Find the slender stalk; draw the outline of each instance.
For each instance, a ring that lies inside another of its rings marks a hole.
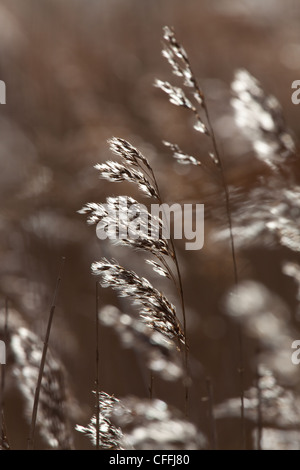
[[[154,378],[153,373],[154,372],[150,371],[150,379],[149,394],[150,399],[154,398],[153,397],[153,392]]]
[[[209,376],[206,379],[207,392],[208,396],[209,411],[210,427],[211,448],[212,450],[216,450],[217,448],[217,437],[216,426],[213,409],[214,409],[213,388],[212,382]]]
[[[185,108],[193,112],[198,124],[201,124],[200,129],[195,128],[211,137],[214,153],[214,160],[220,172],[221,179],[225,197],[225,203],[229,229],[230,237],[231,252],[233,264],[233,274],[235,284],[238,284],[238,275],[233,232],[229,192],[225,176],[224,170],[213,127],[211,122],[205,97],[200,87],[190,64],[188,56],[180,44],[176,40],[174,31],[166,26],[164,37],[168,46],[164,51],[164,55],[170,64],[175,74],[181,76],[184,80],[184,86],[192,87],[194,97],[197,103],[203,109],[206,121],[207,127],[203,123],[198,110],[198,106],[193,105],[191,101],[185,99],[180,92],[177,93],[176,88],[169,85],[166,88],[158,84],[169,96],[170,101],[174,104]],[[244,407],[244,375],[243,352],[243,340],[241,330],[238,331],[239,345],[239,353],[240,363],[239,367],[240,381],[241,411],[242,443],[242,447],[245,448],[245,430]]]
[[[33,450],[34,446],[35,431],[36,425],[37,416],[40,392],[43,375],[48,347],[53,318],[56,306],[57,296],[58,298],[59,289],[62,277],[62,274],[65,262],[65,257],[62,257],[60,269],[57,279],[52,304],[50,310],[45,338],[44,343],[41,360],[38,377],[37,384],[35,391],[34,401],[31,421],[30,430],[28,441],[28,450]]]
[[[172,274],[172,278],[174,281],[175,285],[178,289],[180,298],[181,306],[183,321],[183,327],[185,340],[184,357],[184,361],[186,373],[185,386],[185,414],[188,415],[188,403],[189,395],[188,378],[189,374],[188,365],[188,356],[187,333],[187,327],[185,306],[184,297],[183,285],[177,256],[174,241],[172,234],[170,234],[171,256],[175,264],[177,274],[178,284],[175,281]],[[160,205],[162,205],[162,200],[156,178],[151,167],[152,178],[157,192]]]
[[[179,293],[179,287],[176,279],[172,272],[171,268],[170,267],[164,258],[158,254],[156,254],[156,256],[158,259],[166,269],[170,277],[174,283]]]
[[[233,276],[235,285],[238,285],[238,274],[234,240],[232,224],[232,219],[229,192],[224,170],[222,159],[219,151],[213,126],[212,125],[205,98],[195,79],[194,81],[194,85],[199,97],[202,101],[202,107],[203,107],[209,131],[212,141],[214,153],[217,160],[217,165],[220,171],[221,180],[225,197],[225,201],[226,213],[228,222],[233,269]],[[239,324],[238,329],[239,357],[239,361],[240,361],[238,370],[240,377],[240,388],[241,410],[241,445],[244,450],[246,447],[246,430],[245,423],[244,400],[244,353],[243,338],[241,326]]]
[[[213,126],[212,126],[207,106],[204,97],[202,97],[203,103],[203,107],[208,126],[209,126],[209,130],[212,140],[214,152],[217,159],[220,170],[221,179],[225,197],[226,213],[228,221],[230,241],[232,258],[234,280],[235,284],[238,284],[238,275],[236,258],[234,242],[232,227],[232,220],[230,202],[229,193],[224,170],[223,164],[217,144],[216,138]]]
[[[7,442],[5,422],[4,413],[4,402],[5,380],[5,364],[1,364],[1,374],[0,397],[0,434],[1,446],[3,447],[4,443]],[[8,300],[6,297],[5,302],[5,307],[4,330],[4,342],[6,346],[7,344],[8,330]]]
[[[96,371],[95,375],[96,401],[96,450],[100,450],[100,402],[99,397],[100,399],[99,390],[99,321],[98,317],[99,307],[99,288],[98,290],[99,285],[97,280],[96,285],[96,340]]]
[[[188,379],[188,357],[187,334],[186,316],[185,307],[184,297],[183,290],[183,285],[178,260],[176,253],[173,236],[170,233],[169,253],[176,267],[177,279],[176,279],[171,270],[168,264],[161,255],[156,254],[156,256],[166,269],[170,277],[173,281],[175,286],[178,291],[180,299],[183,319],[183,325],[185,341],[185,358],[186,378],[186,382],[185,386],[186,390],[185,407],[187,413],[188,391],[187,381]],[[139,163],[137,160],[136,163],[144,173],[152,182],[155,188],[157,195],[157,199],[162,207],[163,204],[158,184],[153,170],[151,166],[144,163]],[[151,377],[151,384],[153,379]]]
[[[183,287],[182,280],[177,257],[174,244],[173,237],[170,237],[171,244],[174,255],[174,260],[177,272],[178,279],[179,285],[179,290],[181,302],[181,306],[183,317],[183,324],[185,340],[185,347],[184,351],[186,375],[185,384],[185,411],[186,417],[188,414],[188,407],[189,391],[189,387],[187,382],[189,374],[188,365],[188,356],[187,333],[187,329],[186,318],[185,307]]]
[[[215,156],[217,160],[220,171],[221,179],[225,197],[225,201],[226,211],[229,229],[231,250],[233,265],[233,276],[235,285],[238,285],[238,274],[234,240],[232,225],[232,219],[230,201],[228,186],[226,180],[223,164],[217,144],[213,126],[212,126],[204,95],[201,93],[202,104],[212,140]],[[238,329],[239,357],[239,366],[238,370],[240,377],[240,388],[241,410],[241,445],[244,450],[246,447],[246,433],[244,405],[244,353],[243,338],[241,326],[239,324]]]
[[[230,202],[229,193],[222,161],[218,147],[214,130],[210,117],[204,93],[202,92],[194,75],[190,64],[187,58],[185,58],[186,63],[191,72],[193,85],[195,90],[202,105],[208,126],[208,129],[212,140],[213,148],[220,172],[222,183],[223,188],[225,196],[226,210],[228,220],[230,236],[232,257],[233,263],[234,278],[235,284],[238,284],[238,275],[236,258],[234,240],[232,228],[232,220]],[[197,117],[200,117],[196,109],[193,110]]]
[[[257,395],[258,402],[257,405],[257,450],[261,450],[262,441],[263,425],[262,403],[262,391],[260,385],[260,379],[259,368],[257,367],[256,375]]]
[[[241,419],[241,444],[243,449],[246,449],[246,432],[245,409],[244,402],[245,398],[244,393],[245,389],[244,380],[244,350],[243,341],[242,326],[238,324],[238,330],[239,354],[239,366],[238,371],[240,378],[240,397]]]

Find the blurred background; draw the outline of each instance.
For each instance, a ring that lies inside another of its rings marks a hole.
[[[2,307],[8,297],[10,306],[18,310],[34,332],[44,335],[61,256],[67,257],[50,344],[67,368],[69,386],[74,399],[73,423],[87,424],[93,411],[93,395],[95,372],[95,298],[96,280],[90,272],[91,263],[104,256],[117,258],[120,263],[146,277],[166,292],[170,300],[177,305],[176,293],[168,282],[164,283],[145,267],[141,255],[126,248],[114,248],[96,238],[95,227],[87,226],[85,217],[76,212],[87,202],[104,202],[107,196],[120,194],[137,195],[133,186],[109,183],[99,179],[93,165],[111,158],[106,140],[114,135],[126,139],[142,151],[150,160],[166,202],[196,202],[206,204],[206,236],[204,248],[199,252],[185,251],[183,242],[177,243],[188,312],[188,329],[193,380],[190,407],[190,418],[206,433],[209,423],[207,409],[205,376],[211,376],[216,404],[239,394],[237,328],[222,313],[222,299],[233,283],[232,266],[228,243],[211,242],[209,231],[222,225],[224,200],[221,189],[200,169],[177,165],[161,141],[175,142],[189,154],[204,160],[211,149],[209,140],[192,130],[191,121],[185,112],[172,106],[161,91],[153,87],[154,78],[174,81],[169,67],[161,55],[163,25],[174,26],[178,38],[184,46],[205,93],[222,154],[228,183],[248,190],[265,167],[254,158],[251,148],[235,126],[230,105],[230,84],[236,69],[243,67],[260,80],[265,90],[277,96],[296,143],[300,127],[300,109],[291,103],[291,82],[300,78],[300,5],[299,1],[201,0],[126,0],[0,0],[0,79],[5,81],[7,88],[6,105],[0,105],[0,290]],[[108,329],[100,328],[100,385],[102,390],[120,397],[130,394],[148,396],[148,377],[138,357],[131,351],[123,350],[116,335]],[[239,251],[238,258],[240,277],[259,280],[283,297],[291,308],[295,307],[293,285],[284,280],[280,268],[281,250],[270,247],[267,251],[259,248]],[[22,412],[22,399],[13,383],[7,379],[6,408],[8,433],[13,448],[25,448],[28,428]],[[239,423],[229,420],[218,424],[219,448],[237,448],[239,440]],[[182,408],[183,386],[174,386],[156,380],[154,395]],[[109,289],[100,291],[101,304],[116,303],[116,295]],[[245,373],[245,387],[252,385],[255,372],[249,363]],[[90,448],[88,440],[74,431],[77,448]],[[250,353],[254,346],[250,341],[245,346]],[[249,423],[248,436],[250,445],[251,427]]]

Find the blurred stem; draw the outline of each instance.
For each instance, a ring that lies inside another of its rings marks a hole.
[[[182,279],[181,275],[177,256],[174,242],[172,234],[170,234],[171,256],[174,262],[176,268],[178,283],[178,285],[175,281],[173,275],[171,275],[177,288],[179,292],[183,320],[184,340],[185,338],[184,351],[184,360],[185,370],[186,376],[184,381],[185,395],[185,411],[186,417],[188,414],[189,388],[188,383],[189,372],[188,363],[188,355],[187,332],[187,327],[185,305]],[[163,204],[156,178],[151,167],[152,178],[158,195],[158,200],[160,205]]]
[[[149,394],[150,399],[154,398],[153,397],[153,392],[154,378],[153,373],[154,372],[150,371],[150,379]]]
[[[100,446],[100,411],[99,388],[99,321],[98,317],[99,305],[99,297],[98,280],[96,283],[96,340],[96,366],[95,377],[96,399],[96,450],[99,450]]]
[[[262,404],[262,391],[260,386],[260,382],[259,363],[257,366],[256,376],[257,396],[257,401],[258,399],[257,406],[257,450],[262,450],[262,441],[263,425]],[[257,357],[259,352],[258,350]]]
[[[5,444],[7,442],[5,421],[4,412],[4,404],[5,382],[5,368],[6,364],[1,364],[0,369],[1,367],[1,374],[0,397],[0,435],[1,447],[3,448]],[[7,347],[8,327],[8,298],[6,298],[5,301],[5,307],[4,330],[4,339],[5,347]],[[7,356],[6,359],[7,361]]]
[[[38,376],[37,385],[35,391],[34,401],[31,421],[30,430],[28,441],[28,450],[33,450],[34,446],[35,429],[36,425],[37,416],[39,400],[41,386],[45,364],[49,341],[53,318],[56,306],[57,296],[58,298],[59,289],[62,278],[62,274],[65,262],[65,257],[62,257],[60,269],[57,279],[52,304],[50,310],[47,328],[44,343],[39,371]]]
[[[213,387],[212,382],[209,376],[206,379],[207,392],[208,396],[209,412],[210,425],[211,445],[211,449],[216,451],[217,447],[217,439],[216,424],[214,414],[214,408]]]
[[[212,140],[215,156],[217,160],[220,171],[221,179],[225,197],[225,202],[230,238],[230,242],[233,267],[233,276],[235,285],[238,285],[238,274],[236,257],[234,239],[232,227],[232,218],[230,200],[229,192],[224,170],[223,164],[217,144],[213,126],[212,126],[204,95],[202,93],[201,95],[203,102],[202,104]],[[239,358],[239,365],[238,370],[240,377],[240,388],[241,410],[241,443],[242,449],[246,449],[246,434],[244,404],[244,351],[242,329],[240,325],[238,327]]]

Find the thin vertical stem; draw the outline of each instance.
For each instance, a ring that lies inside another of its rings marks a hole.
[[[213,127],[210,118],[204,95],[202,93],[201,95],[203,102],[203,107],[212,140],[215,156],[217,160],[220,171],[221,178],[223,189],[225,196],[225,203],[229,229],[231,251],[233,266],[233,276],[235,285],[238,285],[238,274],[234,240],[232,225],[232,220],[229,191],[227,184],[222,160],[219,152]],[[239,361],[238,371],[240,376],[240,389],[241,411],[241,445],[244,450],[246,447],[246,433],[244,405],[244,351],[242,330],[240,324],[238,327]]]
[[[50,310],[45,338],[44,343],[41,360],[38,376],[37,385],[35,391],[34,401],[31,421],[30,430],[28,441],[28,450],[33,450],[34,446],[35,429],[36,425],[37,416],[39,400],[41,386],[45,364],[51,330],[53,318],[56,306],[57,299],[60,285],[62,277],[62,274],[65,262],[65,257],[62,257],[60,269],[57,279],[52,304]]]
[[[153,397],[153,392],[154,378],[153,373],[154,372],[150,371],[150,379],[149,394],[150,399],[154,398]]]
[[[214,411],[213,386],[210,377],[207,377],[206,380],[207,391],[208,397],[209,411],[210,429],[211,447],[212,451],[217,449],[217,438],[216,425],[214,415]]]
[[[98,290],[99,285],[97,280],[96,285],[96,340],[96,366],[95,377],[96,399],[96,450],[100,450],[100,406],[99,385],[99,320],[98,316],[99,308],[99,294]]]
[[[187,333],[187,328],[185,308],[184,296],[182,280],[177,257],[175,249],[174,242],[172,237],[170,237],[172,248],[174,255],[174,260],[176,268],[178,278],[181,303],[181,307],[183,316],[183,323],[185,342],[185,347],[184,351],[186,376],[185,381],[185,411],[186,417],[188,414],[189,387],[187,383],[189,374],[188,365],[188,356]]]
[[[165,55],[172,68],[174,73],[184,78],[184,86],[193,87],[193,94],[198,104],[200,104],[204,112],[208,128],[205,133],[211,137],[215,156],[216,164],[220,171],[221,179],[225,197],[225,201],[230,237],[231,250],[233,265],[234,282],[238,285],[238,274],[232,225],[232,221],[230,203],[229,193],[222,162],[218,148],[213,126],[212,126],[205,97],[192,70],[188,56],[180,44],[176,40],[174,32],[168,28],[166,28],[164,37],[168,45],[167,50]],[[242,447],[245,448],[245,430],[244,407],[244,376],[243,353],[243,340],[241,330],[238,331],[239,343],[239,352],[240,364],[239,369],[240,377],[241,415],[242,437]],[[203,123],[196,107],[193,104],[179,103],[184,107],[192,111],[198,122]],[[182,68],[182,61],[184,65]]]
[[[262,404],[262,391],[260,385],[260,379],[259,366],[257,366],[256,376],[257,392],[257,400],[258,398],[257,405],[257,450],[261,450],[262,448],[262,441],[263,425]]]
[[[177,274],[178,284],[174,282],[176,287],[178,288],[180,298],[181,306],[183,321],[183,326],[185,342],[184,349],[184,360],[186,375],[184,386],[185,388],[185,411],[186,417],[188,414],[188,407],[189,393],[188,378],[189,374],[188,365],[188,354],[187,333],[187,329],[186,312],[185,307],[183,285],[178,260],[175,247],[174,240],[172,234],[170,234],[170,241],[172,254],[172,258],[175,264]],[[151,167],[151,172],[153,181],[157,192],[160,205],[163,205],[159,189],[155,175]],[[172,276],[172,277],[174,281],[174,277]]]
[[[4,441],[5,443],[7,439],[6,436],[5,428],[4,409],[4,404],[5,382],[5,364],[1,364],[1,374],[0,397],[0,436],[1,444],[3,447]],[[4,339],[5,347],[7,347],[8,327],[8,298],[6,298],[5,301],[5,307],[4,330]]]
[[[239,354],[239,366],[238,370],[240,378],[240,397],[241,419],[241,438],[242,448],[246,450],[246,429],[245,412],[244,401],[245,397],[244,395],[245,391],[244,380],[244,350],[243,341],[242,326],[238,324],[238,330]]]

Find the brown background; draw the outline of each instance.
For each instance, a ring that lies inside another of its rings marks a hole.
[[[190,408],[191,419],[206,433],[208,428],[205,375],[211,375],[216,403],[238,394],[237,327],[225,318],[221,307],[223,295],[232,284],[232,266],[228,245],[210,243],[210,229],[224,223],[222,192],[200,170],[177,166],[161,143],[163,139],[177,143],[190,154],[206,159],[210,141],[191,130],[191,123],[187,115],[170,104],[162,92],[153,87],[155,77],[172,80],[171,72],[161,55],[162,27],[166,24],[174,27],[188,54],[205,91],[224,160],[229,183],[250,188],[258,173],[266,170],[254,157],[249,144],[241,138],[233,123],[230,105],[230,83],[236,68],[245,67],[260,80],[265,89],[278,97],[296,141],[299,130],[300,108],[291,104],[291,82],[299,78],[300,34],[299,29],[300,7],[297,1],[276,1],[132,0],[64,0],[0,0],[0,78],[7,83],[7,104],[0,107],[0,189],[1,202],[0,223],[0,292],[3,306],[5,297],[20,311],[33,330],[43,335],[61,256],[67,257],[62,286],[51,338],[51,346],[61,358],[68,372],[70,386],[76,400],[72,423],[86,424],[92,414],[95,367],[95,280],[90,272],[90,264],[102,256],[115,257],[127,267],[138,271],[164,290],[176,304],[176,294],[170,285],[159,280],[142,263],[141,256],[125,248],[113,248],[97,239],[94,227],[86,227],[85,217],[76,213],[87,201],[104,201],[107,195],[126,194],[136,195],[133,186],[107,183],[99,179],[93,165],[110,157],[106,140],[113,135],[129,140],[147,155],[156,174],[166,202],[200,202],[206,205],[206,236],[204,248],[198,252],[186,252],[182,243],[178,243],[187,307],[193,381]],[[148,376],[139,358],[133,353],[122,349],[116,336],[110,331],[101,329],[100,379],[102,389],[119,397],[129,394],[147,396]],[[284,254],[275,247],[267,249],[246,250],[238,254],[240,277],[260,280],[277,292],[293,307],[294,286],[282,278],[279,262]],[[15,386],[9,380],[6,401],[9,437],[14,448],[24,448],[29,430],[22,414],[22,400]],[[218,424],[219,448],[236,448],[239,444],[239,423],[229,421]],[[183,388],[156,381],[155,395],[182,409]],[[74,432],[77,448],[89,448],[88,440]],[[110,290],[101,291],[101,301],[114,303],[116,299]],[[245,377],[247,389],[253,382],[253,371],[249,362]],[[250,341],[245,343],[249,358],[255,347]]]

